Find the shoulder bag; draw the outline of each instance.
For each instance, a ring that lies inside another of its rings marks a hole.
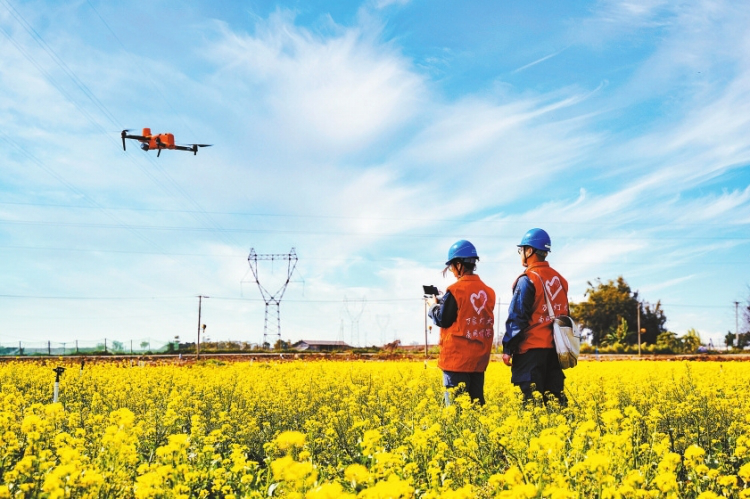
[[[565,315],[555,316],[551,302],[544,282],[538,274],[534,273],[538,277],[541,282],[547,305],[548,311],[553,327],[553,338],[559,361],[561,368],[565,369],[577,366],[580,349],[581,334],[576,324],[569,316]]]

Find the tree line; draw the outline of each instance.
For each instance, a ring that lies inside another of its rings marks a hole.
[[[666,329],[667,318],[659,300],[654,305],[641,299],[637,291],[633,291],[623,277],[619,276],[616,280],[589,282],[585,294],[586,300],[579,303],[571,303],[570,310],[571,315],[585,332],[591,345],[596,348],[604,348],[614,351],[626,351],[638,344],[638,334],[642,346],[646,351],[673,352],[697,352],[702,346],[700,335],[695,329],[689,329],[682,337]],[[745,332],[739,333],[739,347],[743,348],[750,344],[750,298],[743,308],[743,324]],[[724,338],[724,346],[731,347],[737,345],[737,336],[730,330]],[[716,345],[703,346],[709,348]]]

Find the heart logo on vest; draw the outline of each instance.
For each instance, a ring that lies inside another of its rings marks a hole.
[[[484,309],[488,299],[486,292],[484,290],[480,290],[480,291],[471,295],[470,298],[471,303],[477,314],[478,314]]]
[[[563,288],[560,280],[556,275],[550,280],[545,282],[545,284],[547,291],[550,296],[550,301],[553,301],[555,298]],[[556,285],[556,289],[553,291]]]

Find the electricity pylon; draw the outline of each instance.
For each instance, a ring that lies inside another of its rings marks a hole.
[[[350,320],[352,340],[353,346],[361,346],[359,343],[359,322],[364,310],[366,303],[366,297],[363,297],[362,300],[357,300],[362,304],[358,312],[350,310],[349,305],[349,301],[347,295],[344,298],[344,306],[346,313]],[[355,324],[356,326],[356,339],[355,336]],[[366,344],[366,337],[365,342]]]
[[[249,265],[265,303],[264,333],[263,338],[263,344],[271,344],[267,342],[268,333],[268,326],[269,306],[275,306],[276,310],[277,326],[275,335],[281,341],[280,303],[286,290],[296,266],[298,258],[293,247],[289,254],[257,254],[252,247],[248,259]],[[283,285],[274,293],[270,293],[259,281],[258,260],[283,261],[287,261],[287,278]]]
[[[381,331],[381,337],[380,344],[384,346],[387,342],[386,339],[386,332],[390,319],[390,315],[376,315],[376,321]]]

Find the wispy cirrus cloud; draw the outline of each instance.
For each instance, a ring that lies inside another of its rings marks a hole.
[[[411,70],[407,61],[394,49],[377,41],[377,34],[368,33],[368,27],[341,28],[335,36],[322,36],[295,24],[292,12],[275,12],[267,21],[258,21],[254,35],[235,33],[221,27],[221,39],[207,49],[206,54],[218,67],[212,79],[217,85],[234,89],[246,88],[258,103],[250,109],[261,107],[264,119],[269,119],[279,133],[284,132],[294,147],[310,150],[323,149],[330,153],[354,151],[371,146],[372,142],[405,125],[421,105],[425,88],[422,78]]]
[[[518,73],[544,62],[558,55],[564,51],[564,49],[547,55],[511,71],[512,74]]]

